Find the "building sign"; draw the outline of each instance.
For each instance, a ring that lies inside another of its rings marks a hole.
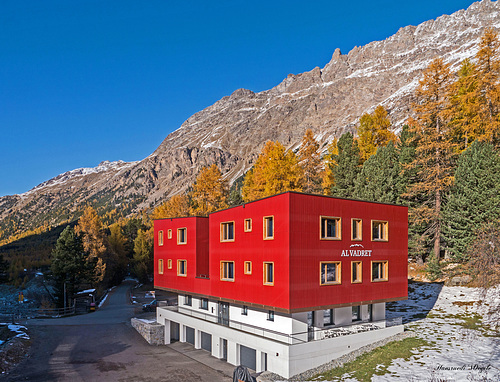
[[[349,249],[342,250],[341,255],[341,257],[371,257],[372,253],[373,250],[364,249],[364,247],[360,244],[352,244]],[[359,247],[363,249],[356,249],[354,248]]]

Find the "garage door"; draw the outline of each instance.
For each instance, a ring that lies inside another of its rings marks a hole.
[[[195,341],[195,331],[194,329],[190,327],[186,327],[186,342],[190,343],[190,344],[194,345]]]
[[[244,366],[253,370],[256,370],[256,350],[242,345],[240,345],[240,364]]]
[[[170,340],[173,341],[178,341],[179,339],[179,324],[175,322],[171,321],[170,332],[171,337]]]
[[[212,337],[210,334],[203,332],[201,332],[201,348],[207,351],[211,352],[212,350]]]

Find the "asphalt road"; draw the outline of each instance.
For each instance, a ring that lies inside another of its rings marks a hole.
[[[33,343],[29,356],[7,375],[0,376],[0,380],[11,381],[69,381],[73,382],[114,381],[132,382],[187,381],[228,382],[232,380],[213,368],[204,365],[166,346],[151,346],[130,326],[130,318],[134,316],[134,305],[129,303],[128,292],[133,283],[125,282],[111,293],[102,307],[94,313],[71,317],[48,320],[29,320],[28,325]]]

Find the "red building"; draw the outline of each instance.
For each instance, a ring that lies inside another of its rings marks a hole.
[[[213,213],[206,217],[191,217],[157,220],[154,225],[155,243],[155,288],[176,292],[180,295],[180,306],[194,298],[205,311],[209,304],[215,304],[211,311],[218,319],[218,323],[228,324],[232,320],[243,325],[242,317],[230,319],[230,307],[266,313],[267,321],[274,321],[275,314],[283,320],[290,319],[290,323],[308,321],[308,331],[350,324],[354,321],[379,321],[385,317],[385,302],[407,299],[407,208],[402,206],[289,192],[281,194]],[[286,372],[281,366],[273,368],[284,376],[303,367],[289,365]],[[259,323],[271,331],[270,322]],[[285,335],[297,334],[296,329],[290,329]],[[309,319],[299,313],[309,312]],[[236,363],[242,360],[232,359]],[[260,368],[264,367],[261,359]]]

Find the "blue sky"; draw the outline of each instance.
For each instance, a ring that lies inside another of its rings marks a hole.
[[[468,7],[473,1],[452,0],[388,1],[244,1],[88,0],[83,1],[53,0],[1,0],[0,8],[0,196],[25,192],[40,183],[66,171],[81,167],[93,167],[104,160],[140,160],[151,154],[168,134],[176,129],[190,116],[239,88],[246,88],[256,92],[272,88],[290,73],[296,74],[326,65],[337,46],[345,55],[354,47],[387,38],[406,25],[413,25]]]

